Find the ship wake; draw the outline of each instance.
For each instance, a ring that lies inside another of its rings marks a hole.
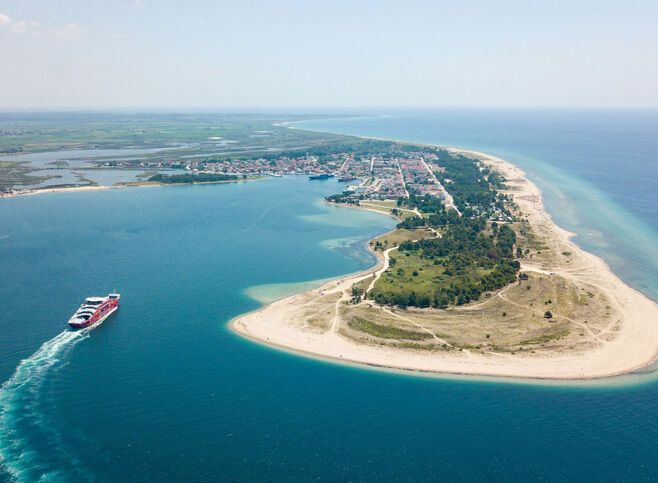
[[[0,388],[0,469],[12,479],[18,481],[49,481],[70,480],[75,473],[84,479],[82,471],[73,456],[63,448],[59,434],[44,416],[42,410],[43,405],[41,388],[48,373],[61,368],[69,351],[78,343],[89,336],[89,328],[78,331],[65,331],[45,343],[31,356],[21,361],[13,374]]]

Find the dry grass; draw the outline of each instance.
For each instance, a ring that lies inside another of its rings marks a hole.
[[[404,220],[408,218],[416,215],[413,211],[406,209],[397,207],[397,201],[384,200],[380,201],[376,200],[364,200],[360,202],[360,206],[370,209],[382,212],[382,213],[391,214],[391,209],[397,209],[398,213],[397,218]]]
[[[529,280],[514,285],[472,304],[447,310],[382,308],[368,302],[355,306],[344,306],[341,310],[341,323],[342,333],[361,342],[382,343],[376,332],[366,330],[359,333],[359,325],[352,322],[356,319],[365,319],[381,325],[416,331],[421,327],[434,335],[436,339],[423,342],[443,349],[446,344],[453,348],[498,352],[579,350],[595,346],[611,335],[606,330],[612,320],[605,297],[595,294],[556,275],[530,275]],[[554,316],[550,320],[543,316],[548,309]]]
[[[390,248],[396,246],[405,241],[411,241],[425,238],[429,238],[433,236],[431,231],[424,229],[410,230],[404,229],[397,229],[390,233],[385,234],[375,238],[371,244],[378,241],[382,243],[386,248]]]

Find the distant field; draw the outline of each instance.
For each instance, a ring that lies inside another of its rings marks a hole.
[[[28,175],[32,170],[26,167],[21,163],[6,161],[0,161],[0,191],[15,186],[42,182],[50,178],[46,177],[28,176]]]
[[[119,114],[97,113],[44,113],[40,114],[0,114],[0,153],[8,154],[80,149],[160,148],[164,147],[183,146],[180,151],[169,153],[173,157],[198,154],[213,151],[223,151],[241,153],[265,152],[275,149],[301,148],[305,144],[312,146],[325,141],[341,138],[342,136],[288,129],[274,124],[297,119],[296,116],[249,115],[227,114]]]
[[[318,146],[343,144],[348,148],[361,141],[344,136],[296,130],[277,125],[282,122],[298,120],[300,116],[291,116],[224,114],[169,114],[51,113],[0,113],[0,190],[38,184],[62,173],[53,170],[52,176],[29,177],[38,168],[23,157],[16,156],[50,152],[77,151],[82,158],[77,162],[96,163],[112,160],[155,162],[180,162],[251,158],[279,152],[303,153]],[[66,159],[41,161],[41,168],[74,168]],[[94,150],[118,150],[137,149],[154,150],[135,154],[117,152],[104,156]]]

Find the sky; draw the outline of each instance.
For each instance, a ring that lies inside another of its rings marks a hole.
[[[63,108],[234,108],[253,108],[522,107],[658,107],[658,0],[634,1],[395,0],[306,1],[284,0],[0,0],[0,109]]]

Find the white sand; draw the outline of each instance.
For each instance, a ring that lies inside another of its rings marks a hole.
[[[550,271],[571,280],[592,285],[607,295],[616,312],[615,323],[606,328],[609,333],[616,334],[613,338],[586,352],[533,355],[500,356],[487,354],[416,351],[360,344],[339,334],[335,320],[330,331],[311,331],[301,327],[294,321],[299,315],[300,306],[309,293],[295,295],[272,303],[258,310],[233,319],[230,325],[233,330],[253,340],[306,355],[334,360],[402,370],[442,373],[550,379],[584,379],[606,377],[626,373],[650,364],[658,355],[658,305],[636,290],[628,286],[612,273],[603,260],[584,251],[570,241],[572,234],[554,224],[544,209],[540,190],[525,177],[525,173],[506,161],[478,152],[451,150],[477,157],[500,172],[509,180],[513,180],[515,200],[532,225],[543,224],[558,241],[568,246],[573,263],[563,266],[550,267]],[[381,260],[378,266],[370,271],[327,283],[321,289],[324,293],[347,292],[355,282],[370,276],[374,270],[380,270],[387,261]],[[523,271],[546,272],[542,267],[524,262]]]
[[[120,186],[106,186],[94,185],[92,186],[77,186],[39,189],[29,190],[19,190],[1,195],[0,198],[9,198],[21,196],[28,196],[47,193],[69,192],[86,191],[90,191],[105,190],[113,188],[117,188]]]
[[[62,187],[18,190],[0,194],[0,198],[12,198],[22,196],[29,196],[47,193],[63,193],[70,192],[93,191],[130,188],[139,188],[165,186],[179,186],[202,185],[213,184],[240,183],[265,179],[265,177],[252,178],[231,180],[185,183],[173,183],[171,184],[145,181],[139,182],[133,182],[129,184],[99,185],[90,185]]]

